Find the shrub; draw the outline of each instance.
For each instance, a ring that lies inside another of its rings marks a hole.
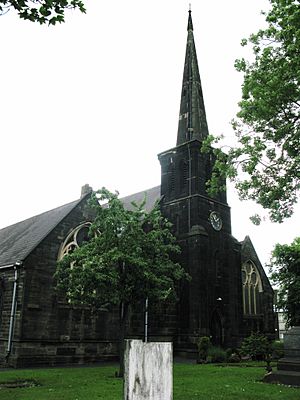
[[[211,346],[211,342],[209,337],[205,336],[201,337],[199,337],[197,341],[198,354],[197,363],[202,363],[207,361],[208,351],[208,350]]]
[[[241,348],[240,350],[242,355],[249,355],[253,361],[254,360],[258,361],[261,360],[265,360],[267,355],[270,353],[270,345],[268,340],[267,337],[261,334],[257,333],[253,333],[252,335],[244,339],[242,343]]]
[[[272,358],[274,359],[278,359],[283,357],[284,355],[284,350],[283,341],[277,340],[272,342]]]
[[[239,354],[237,353],[233,353],[227,358],[227,362],[232,363],[239,363],[241,360],[241,358]]]
[[[224,351],[226,351],[226,359],[228,359],[233,353],[234,352],[232,348],[228,348]]]
[[[215,346],[211,346],[208,350],[208,356],[211,362],[214,363],[221,363],[226,361],[226,351],[219,347]]]
[[[226,361],[230,363],[237,363],[241,361],[241,357],[239,353],[239,350],[235,348],[230,348],[226,349]]]

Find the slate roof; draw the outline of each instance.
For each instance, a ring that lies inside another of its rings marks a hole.
[[[40,242],[54,229],[59,222],[63,219],[79,204],[82,199],[80,199],[38,215],[4,228],[0,230],[0,266],[9,264],[13,264],[18,261],[23,261]]]
[[[82,198],[72,202],[30,218],[7,227],[0,230],[0,267],[16,263],[18,261],[23,261],[37,246],[57,225],[60,222],[84,199]],[[145,208],[147,212],[152,209],[156,201],[160,199],[160,186],[152,188],[125,197],[121,199],[127,209],[132,208],[131,203],[133,201],[139,203],[143,201],[146,193],[146,203]]]
[[[123,202],[123,203],[126,209],[130,209],[129,210],[133,208],[132,204],[131,204],[133,201],[139,204],[143,202],[145,198],[146,200],[145,209],[148,213],[153,208],[156,202],[160,200],[161,197],[160,192],[160,186],[157,186],[152,188],[130,195],[119,199]]]

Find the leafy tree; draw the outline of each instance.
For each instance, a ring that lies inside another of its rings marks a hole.
[[[242,40],[242,46],[251,45],[255,59],[250,62],[240,58],[235,64],[236,69],[244,74],[244,81],[242,87],[242,99],[239,104],[240,110],[232,123],[237,139],[237,146],[229,148],[227,156],[219,149],[213,150],[218,158],[211,181],[209,183],[211,195],[220,189],[225,175],[234,181],[241,199],[252,199],[269,211],[270,220],[277,222],[281,222],[292,215],[298,197],[300,185],[300,37],[300,7],[299,0],[270,0],[271,8],[267,13],[263,13],[266,17],[267,27],[251,35],[249,39]],[[214,139],[210,136],[204,146],[204,151],[209,148]],[[216,143],[222,138],[218,137]]]
[[[20,17],[20,18],[34,22],[38,22],[42,24],[48,23],[50,25],[54,25],[58,22],[59,23],[65,22],[64,21],[65,10],[70,9],[78,9],[85,14],[86,10],[83,1],[79,0],[0,0],[0,15],[6,13],[8,10],[13,9],[17,11]]]
[[[132,203],[132,210],[125,209],[123,204],[118,198],[118,194],[114,194],[103,188],[92,195],[90,205],[97,213],[90,229],[90,239],[72,253],[64,257],[58,264],[56,273],[57,287],[65,292],[66,298],[70,304],[80,306],[89,306],[95,311],[108,306],[119,305],[120,338],[120,373],[122,377],[123,369],[124,339],[128,316],[129,307],[148,298],[149,302],[168,301],[176,299],[176,283],[187,276],[182,267],[171,258],[179,252],[179,248],[173,235],[170,230],[171,224],[161,215],[158,205],[148,213],[144,210],[145,202],[139,205]],[[99,206],[99,201],[107,203],[103,206]]]
[[[279,285],[278,298],[278,306],[285,311],[287,318],[287,324],[291,326],[300,325],[300,237],[298,237],[289,245],[282,245],[278,244],[276,245],[272,254],[271,269],[272,274],[271,278],[275,284]]]

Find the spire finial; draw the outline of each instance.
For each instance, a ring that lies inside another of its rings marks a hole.
[[[186,49],[184,67],[182,86],[180,105],[177,139],[177,146],[187,142],[196,140],[203,141],[208,135],[208,131],[203,96],[199,71],[195,44],[194,40],[192,19],[191,14],[191,10],[189,10],[188,19],[188,28]]]
[[[189,32],[189,30],[193,31],[193,26],[191,14],[191,2],[189,5],[189,10],[188,25],[187,29]]]

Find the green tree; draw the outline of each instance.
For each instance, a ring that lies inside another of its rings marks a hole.
[[[236,69],[244,74],[244,81],[242,87],[242,99],[239,103],[240,109],[232,125],[237,137],[237,145],[229,149],[227,156],[219,149],[213,150],[218,158],[211,181],[208,183],[212,195],[223,185],[224,177],[228,177],[234,181],[241,200],[252,199],[269,211],[270,220],[277,222],[281,222],[292,215],[298,197],[300,185],[300,77],[300,5],[299,0],[270,0],[271,8],[267,13],[263,13],[266,17],[267,27],[250,36],[249,40],[243,39],[242,46],[251,45],[253,50],[254,58],[251,62],[241,59],[237,60],[235,64]],[[204,146],[207,149],[214,139],[210,136]]]
[[[287,324],[291,326],[300,325],[300,237],[297,237],[290,245],[284,244],[285,245],[278,244],[276,245],[272,254],[271,267],[271,278],[274,284],[278,285],[279,289],[278,294],[278,306],[285,311],[287,318]]]
[[[56,273],[57,287],[64,292],[67,300],[70,304],[80,306],[89,306],[95,311],[104,307],[119,306],[120,340],[120,375],[123,375],[123,360],[125,331],[128,317],[129,307],[145,301],[148,297],[149,302],[168,301],[176,299],[176,288],[178,280],[188,277],[181,266],[172,259],[180,250],[170,229],[171,225],[161,214],[157,205],[148,213],[144,211],[145,201],[140,205],[133,203],[132,210],[125,209],[117,194],[113,194],[104,188],[92,194],[90,205],[95,211],[95,218],[90,229],[90,239],[72,253],[64,257],[58,264]],[[105,202],[104,206],[99,206],[99,202]]]
[[[85,14],[86,10],[83,1],[79,0],[0,0],[0,14],[3,14],[12,9],[16,10],[20,18],[34,22],[38,22],[42,24],[48,23],[49,25],[53,25],[64,22],[65,10],[70,9],[78,9]]]

